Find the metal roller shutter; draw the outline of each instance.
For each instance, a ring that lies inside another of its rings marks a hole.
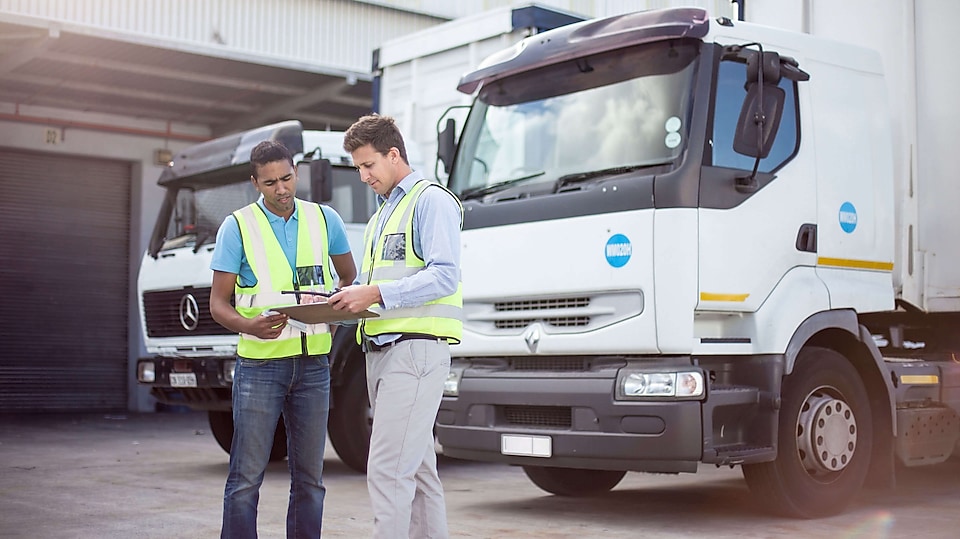
[[[123,162],[0,149],[0,298],[0,398],[0,411],[126,410],[127,404],[129,277],[129,240],[131,165]]]

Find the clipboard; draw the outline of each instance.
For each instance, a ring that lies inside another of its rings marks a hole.
[[[324,302],[320,303],[314,303],[279,307],[275,307],[271,310],[285,314],[292,319],[309,324],[314,324],[348,320],[356,320],[362,318],[368,318],[379,317],[378,313],[369,310],[365,310],[359,313],[354,313],[344,310],[335,310],[329,303]]]

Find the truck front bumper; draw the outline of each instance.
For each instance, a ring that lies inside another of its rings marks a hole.
[[[231,407],[231,392],[234,362],[236,358],[214,357],[186,358],[149,357],[139,359],[137,366],[138,383],[151,387],[151,394],[158,402],[169,405],[178,405],[187,406],[195,410],[204,410],[229,411]]]
[[[614,400],[616,377],[592,375],[587,377],[559,375],[474,376],[464,373],[457,397],[444,397],[438,414],[437,433],[444,454],[452,457],[523,465],[660,472],[695,472],[703,452],[702,405],[697,400]]]

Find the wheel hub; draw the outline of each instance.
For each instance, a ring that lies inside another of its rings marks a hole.
[[[856,419],[851,408],[844,401],[820,391],[811,394],[803,405],[798,421],[797,440],[800,457],[807,471],[814,475],[824,474],[841,471],[849,464],[855,452],[857,443],[857,428]]]

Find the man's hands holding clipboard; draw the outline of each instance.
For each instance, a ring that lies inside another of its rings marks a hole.
[[[382,299],[378,285],[354,285],[343,288],[336,292],[328,298],[328,303],[332,305],[335,310],[359,314],[370,312],[369,307],[381,304]]]
[[[274,308],[273,311],[285,314],[294,320],[309,324],[324,323],[362,318],[377,317],[378,314],[366,308],[379,302],[379,288],[374,285],[358,285],[336,290],[331,292],[294,290],[282,292],[297,295],[301,304]],[[369,287],[377,297],[377,301],[363,303],[371,292]]]

